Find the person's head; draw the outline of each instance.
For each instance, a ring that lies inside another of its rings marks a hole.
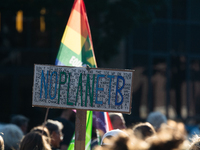
[[[0,136],[0,150],[4,150],[4,141],[1,135]]]
[[[5,150],[8,149],[15,149],[17,150],[19,148],[19,144],[21,140],[23,137],[23,133],[19,127],[13,124],[8,124],[4,126],[1,130],[1,131],[3,134],[2,136],[4,140]]]
[[[121,134],[117,135],[116,135],[110,139],[108,140],[110,140],[109,145],[103,145],[100,147],[102,147],[106,150],[128,150],[128,145],[127,145],[129,137]]]
[[[136,137],[140,139],[144,140],[149,137],[154,135],[156,133],[153,126],[149,123],[147,122],[143,123],[140,123],[134,126],[133,128],[133,132]]]
[[[128,137],[128,133],[127,135],[126,132],[123,131],[118,129],[114,129],[114,130],[109,131],[104,134],[102,138],[101,145],[102,146],[106,145],[110,145],[111,143],[110,144],[110,140],[112,137],[116,137],[120,135],[124,135]]]
[[[186,139],[186,138],[180,131],[170,127],[170,126],[163,124],[162,125],[158,131],[156,135],[151,137],[147,140],[150,145],[150,146],[149,150],[169,150],[180,149],[184,149],[183,146],[184,148],[183,144]]]
[[[11,119],[10,123],[17,125],[22,131],[25,135],[26,134],[28,126],[29,119],[26,117],[22,115],[15,115],[11,117]]]
[[[102,139],[103,143],[102,142],[101,146],[97,146],[95,150],[148,150],[149,146],[147,142],[138,139],[133,135],[131,130],[126,130],[122,131],[117,129],[118,130],[112,130],[106,133],[104,138]]]
[[[26,135],[25,136],[22,140],[20,144],[20,150],[51,150],[50,144],[47,142],[46,138],[47,137],[38,132],[31,132]]]
[[[157,112],[152,112],[148,115],[147,119],[147,123],[148,122],[154,127],[156,131],[158,131],[161,125],[161,124],[165,123],[163,124],[167,124],[167,119],[165,115],[160,112],[156,111]]]
[[[51,141],[50,136],[49,130],[48,130],[46,126],[39,125],[41,126],[37,126],[31,129],[30,132],[38,132],[45,136],[46,136],[47,142],[50,144]]]
[[[120,113],[109,113],[109,116],[114,130],[115,129],[126,129],[126,127],[124,119],[122,114]]]
[[[62,132],[63,126],[63,124],[61,122],[48,119],[45,124],[45,125],[48,129],[50,133],[51,139],[51,146],[55,148],[58,148],[60,145],[61,140],[62,142],[63,136]]]

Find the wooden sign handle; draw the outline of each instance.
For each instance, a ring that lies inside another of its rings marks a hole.
[[[85,150],[85,142],[86,126],[86,117],[87,111],[85,110],[76,110],[76,115],[75,130],[75,150]]]

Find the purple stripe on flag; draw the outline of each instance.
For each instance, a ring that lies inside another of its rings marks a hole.
[[[105,134],[107,132],[106,129],[106,125],[104,113],[105,112],[93,111],[93,127],[97,128],[95,129],[99,129],[102,130]]]
[[[56,58],[55,65],[62,66],[67,66],[62,63]]]

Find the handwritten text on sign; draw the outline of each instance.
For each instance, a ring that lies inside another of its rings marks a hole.
[[[117,112],[130,113],[131,97],[132,91],[133,71],[129,70],[112,70],[92,68],[90,69],[74,67],[55,66],[45,65],[35,65],[34,72],[33,100],[32,103],[33,106],[37,106],[57,108],[67,108],[82,109],[93,110],[108,111]]]

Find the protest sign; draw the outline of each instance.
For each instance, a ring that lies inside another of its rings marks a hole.
[[[131,113],[131,103],[132,95],[133,87],[132,89],[133,77],[133,70],[106,69],[77,67],[58,66],[48,65],[37,65],[37,63],[34,67],[34,74],[33,93],[32,106],[46,107],[51,108],[68,108],[85,110],[89,110],[104,111],[112,112]]]

